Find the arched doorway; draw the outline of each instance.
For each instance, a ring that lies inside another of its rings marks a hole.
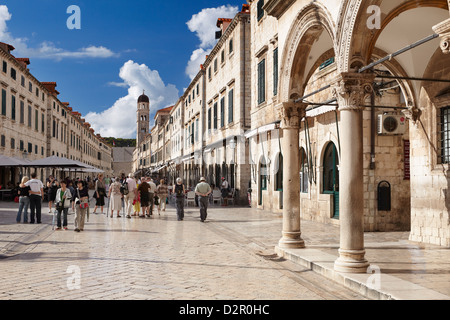
[[[332,200],[333,204],[332,209],[334,219],[339,219],[339,172],[338,168],[339,164],[339,159],[336,147],[334,143],[330,142],[327,146],[324,154],[323,163],[323,194],[331,194],[333,198]]]

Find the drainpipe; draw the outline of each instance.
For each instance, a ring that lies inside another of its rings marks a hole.
[[[370,159],[370,170],[375,170],[375,134],[376,126],[375,105],[375,95],[373,92],[371,95],[371,115],[370,119],[371,123],[370,128],[370,144],[371,148]]]

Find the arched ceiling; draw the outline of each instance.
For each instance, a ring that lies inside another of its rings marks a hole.
[[[389,22],[380,33],[374,47],[389,53],[393,53],[434,33],[432,27],[448,18],[448,10],[444,10],[439,8],[421,7],[423,8],[414,8],[407,11],[403,12]],[[424,44],[395,57],[396,60],[401,66],[409,77],[423,77],[426,68],[431,58],[439,48],[439,39],[438,38]],[[420,82],[414,81],[413,86],[416,95],[420,90]],[[395,1],[384,1],[384,3],[389,2],[397,2]],[[371,48],[371,53],[374,49],[375,48]]]

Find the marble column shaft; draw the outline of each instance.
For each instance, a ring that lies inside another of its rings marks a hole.
[[[300,170],[299,155],[299,137],[300,123],[305,114],[306,104],[289,102],[278,105],[278,112],[281,119],[281,127],[283,134],[281,142],[281,146],[283,157],[283,224],[282,237],[279,242],[279,247],[284,248],[302,248],[306,245],[301,237],[300,222],[300,179],[299,174]]]

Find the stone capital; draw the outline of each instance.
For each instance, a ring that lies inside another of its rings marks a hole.
[[[341,73],[334,79],[332,89],[333,96],[337,99],[339,106],[339,110],[362,110],[365,102],[366,98],[370,96],[373,90],[373,82],[375,78],[375,74],[347,73]]]
[[[449,54],[450,52],[450,18],[446,20],[433,27],[433,29],[437,35],[438,33],[441,39],[440,46],[444,54]]]
[[[300,124],[301,120],[305,117],[307,104],[299,102],[300,103],[290,102],[280,103],[277,107],[276,106],[278,118],[281,119],[281,128],[283,129],[296,128],[300,128]]]

